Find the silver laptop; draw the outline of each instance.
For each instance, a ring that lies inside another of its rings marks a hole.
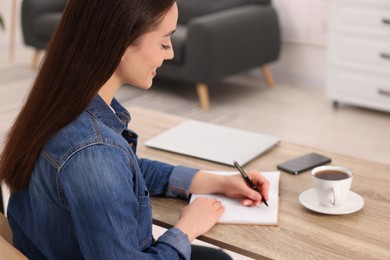
[[[144,143],[146,146],[186,155],[195,157],[215,162],[233,166],[234,159],[243,165],[270,149],[279,143],[280,139],[276,137],[261,134],[212,124],[193,120],[187,120],[174,127],[148,140]]]

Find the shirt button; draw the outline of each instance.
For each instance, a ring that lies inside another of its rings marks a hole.
[[[133,147],[134,145],[134,143],[130,143],[130,147]]]

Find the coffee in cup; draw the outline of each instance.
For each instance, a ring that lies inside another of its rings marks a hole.
[[[350,190],[352,182],[353,176],[352,171],[347,168],[340,166],[334,166],[328,165],[326,166],[321,166],[314,168],[311,172],[313,183],[314,189],[317,196],[318,201],[322,206],[329,207],[338,207],[343,205]]]
[[[326,180],[341,180],[346,179],[350,177],[349,175],[343,172],[336,170],[324,170],[317,172],[315,175],[315,177]]]

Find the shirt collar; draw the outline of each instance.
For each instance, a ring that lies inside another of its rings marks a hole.
[[[94,116],[106,125],[118,133],[122,133],[124,129],[126,129],[131,119],[129,112],[114,98],[111,103],[111,107],[115,110],[115,115],[110,108],[99,95],[96,95],[86,110],[88,112]]]

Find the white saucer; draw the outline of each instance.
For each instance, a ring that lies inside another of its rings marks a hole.
[[[320,213],[334,215],[340,215],[353,213],[361,209],[364,205],[364,201],[362,197],[356,193],[351,191],[349,193],[343,206],[337,207],[326,207],[319,204],[316,197],[315,190],[312,188],[300,193],[299,200],[302,205],[308,209]]]

